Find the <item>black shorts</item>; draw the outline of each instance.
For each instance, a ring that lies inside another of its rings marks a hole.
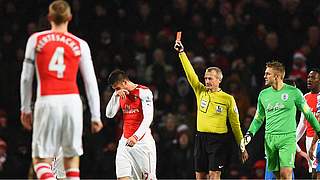
[[[226,164],[227,155],[229,146],[228,145],[229,141],[231,141],[230,137],[227,133],[223,134],[211,133],[196,132],[195,141],[194,157],[195,163],[195,168],[196,172],[222,171],[223,169]]]

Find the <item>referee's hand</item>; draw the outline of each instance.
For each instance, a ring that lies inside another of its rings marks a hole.
[[[244,163],[248,160],[249,156],[246,150],[246,149],[242,152],[241,153],[241,159],[242,163]]]
[[[181,42],[182,41],[176,41],[174,47],[175,50],[180,53],[184,51],[184,48]]]

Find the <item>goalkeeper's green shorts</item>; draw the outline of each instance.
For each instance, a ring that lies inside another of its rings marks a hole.
[[[280,169],[281,168],[286,167],[290,167],[294,168],[295,155],[296,151],[296,134],[294,133],[289,133],[291,134],[275,135],[265,134],[265,151],[267,158],[268,163],[268,167],[267,167],[269,171],[279,171]]]

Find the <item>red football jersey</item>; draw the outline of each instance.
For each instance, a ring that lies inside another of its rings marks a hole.
[[[125,138],[129,138],[130,137],[136,132],[140,125],[144,117],[144,115],[142,109],[142,102],[140,96],[141,91],[142,91],[147,88],[138,84],[138,87],[133,90],[129,92],[125,99],[120,98],[120,106],[123,112],[123,134]]]
[[[316,107],[317,103],[317,98],[318,94],[307,93],[304,97],[305,97],[306,101],[314,115],[316,115],[317,109]],[[314,131],[312,127],[309,122],[305,119],[306,125],[307,127],[306,132],[306,136],[311,137],[313,137],[315,132]]]
[[[41,96],[45,95],[66,94],[79,94],[78,89],[76,81],[79,65],[81,52],[79,40],[76,37],[69,33],[61,33],[48,31],[38,35],[35,46],[35,63],[37,70],[38,80],[40,91],[39,91]]]

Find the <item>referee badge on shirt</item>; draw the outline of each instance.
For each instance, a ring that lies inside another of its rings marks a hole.
[[[210,97],[207,95],[208,96],[204,95],[202,97],[201,95],[200,104],[200,109],[199,107],[200,111],[201,111],[205,113],[207,112],[210,101]]]

